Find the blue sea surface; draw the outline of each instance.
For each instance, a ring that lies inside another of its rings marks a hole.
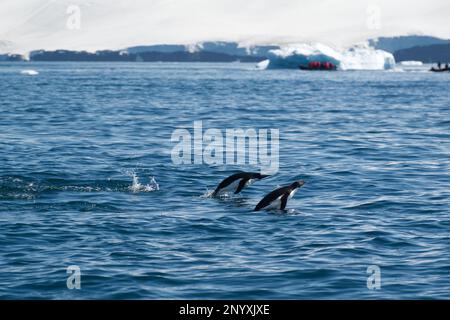
[[[254,64],[156,63],[0,63],[0,299],[429,299],[450,299],[450,75],[424,72],[305,72],[294,70],[256,70]],[[239,170],[258,170],[251,165],[176,165],[171,161],[172,134],[177,127],[193,130],[194,121],[203,121],[204,130],[211,128],[275,128],[280,130],[279,173],[245,188],[240,196],[219,199],[204,196],[224,178]],[[253,212],[254,205],[269,191],[301,178],[307,182],[289,202],[286,212]],[[81,289],[67,289],[68,266],[78,266],[81,271]],[[375,290],[371,286],[370,266],[378,266],[381,272],[380,288]],[[40,73],[32,77],[20,72],[28,68]]]

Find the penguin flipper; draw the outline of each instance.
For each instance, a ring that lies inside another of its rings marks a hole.
[[[255,207],[253,211],[259,211],[263,208],[262,201],[260,201]]]
[[[285,210],[287,204],[288,198],[288,194],[284,195],[281,199],[280,211],[281,210]]]
[[[245,186],[247,182],[250,179],[241,179],[240,183],[239,183],[238,187],[234,193],[235,194],[237,194],[241,192]]]
[[[217,196],[221,191],[221,190],[226,188],[232,184],[234,182],[239,179],[250,179],[252,175],[252,173],[250,173],[241,171],[239,172],[234,174],[228,177],[221,181],[212,194],[213,197]],[[244,184],[244,186],[242,188],[246,186]]]

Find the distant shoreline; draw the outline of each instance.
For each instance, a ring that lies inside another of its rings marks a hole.
[[[93,52],[72,50],[35,50],[26,55],[10,53],[6,54],[0,54],[0,61],[15,62],[19,61],[54,62],[194,62],[227,63],[240,62],[257,63],[267,59],[271,50],[280,49],[280,45],[258,45],[245,47],[236,42],[205,42],[191,46],[172,44],[174,45],[158,45],[138,46],[117,50],[101,50]],[[397,62],[408,61],[418,61],[425,63],[450,62],[450,40],[446,40],[427,36],[403,36],[399,37],[372,39],[368,41],[369,45],[375,49],[392,53]]]
[[[43,62],[223,62],[243,62],[256,63],[268,59],[263,56],[247,56],[231,55],[223,53],[204,51],[192,53],[180,51],[167,53],[157,52],[129,53],[125,53],[118,51],[101,51],[93,53],[85,52],[59,50],[57,51],[45,51],[35,54],[28,59],[24,57],[15,55],[1,60],[15,62],[20,61]]]

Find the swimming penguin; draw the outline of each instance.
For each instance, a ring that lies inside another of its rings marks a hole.
[[[262,209],[275,209],[284,210],[289,199],[292,198],[296,191],[306,183],[301,180],[295,182],[288,186],[282,187],[275,190],[266,195],[255,207],[254,211],[258,211]]]
[[[217,196],[224,193],[231,192],[237,194],[241,192],[243,188],[249,185],[255,181],[255,180],[259,180],[268,177],[268,175],[263,175],[259,173],[245,172],[240,172],[230,176],[222,181],[217,187],[211,196]]]

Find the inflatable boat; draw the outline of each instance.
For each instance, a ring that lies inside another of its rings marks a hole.
[[[432,72],[450,72],[450,68],[446,68],[440,69],[432,67],[430,70]]]

